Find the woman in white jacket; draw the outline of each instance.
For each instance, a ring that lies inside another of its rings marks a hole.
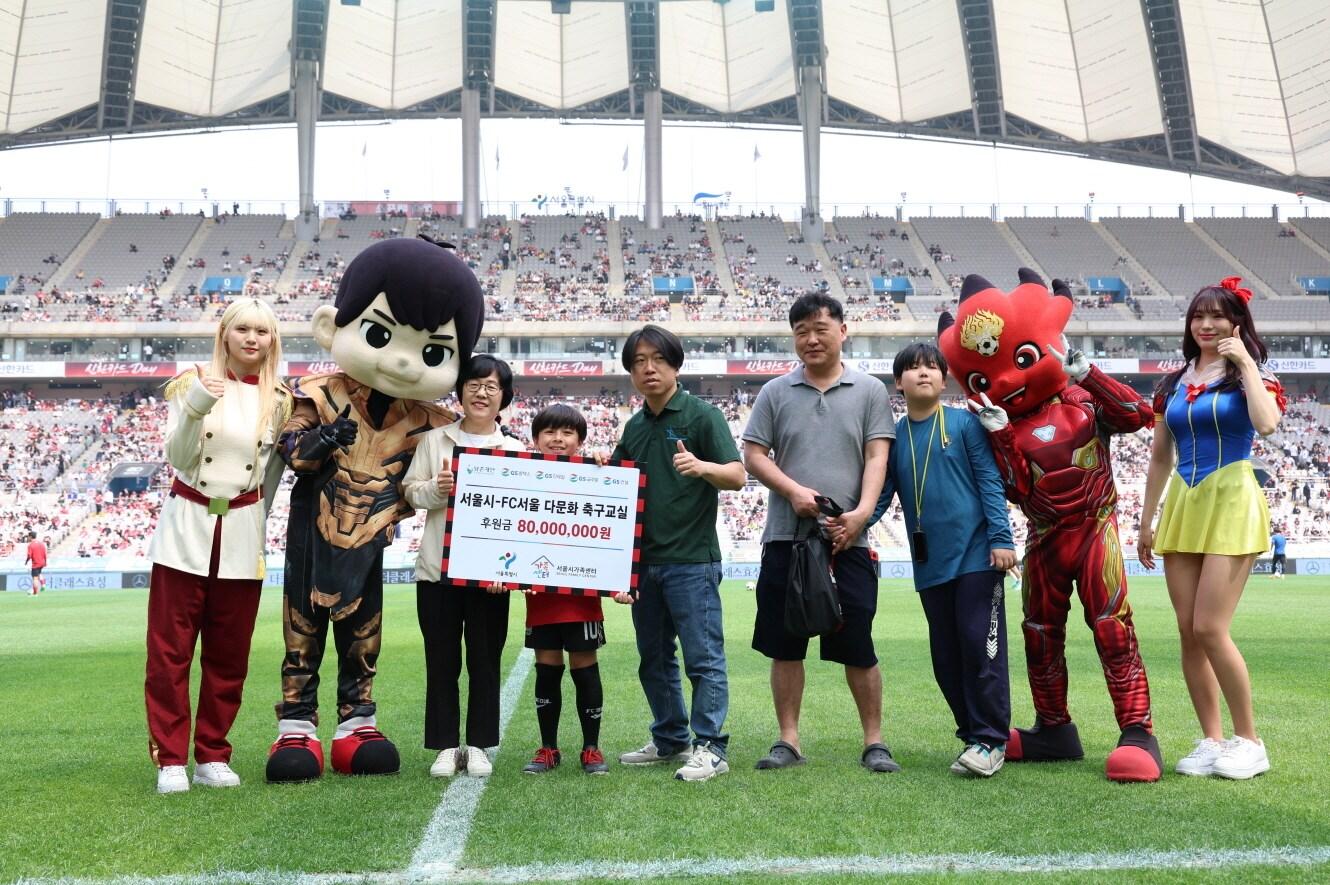
[[[496,416],[513,401],[512,372],[507,362],[485,354],[474,356],[459,376],[458,389],[464,418],[428,432],[421,440],[403,480],[403,495],[412,506],[429,511],[416,565],[418,618],[424,642],[426,666],[425,747],[438,751],[430,772],[435,777],[450,776],[461,770],[478,777],[488,776],[493,769],[486,748],[498,745],[500,672],[500,658],[508,630],[509,593],[501,587],[483,588],[452,586],[441,574],[446,508],[454,481],[451,466],[454,446],[512,450],[524,450],[523,444],[501,432]],[[469,685],[465,744],[461,739],[459,688],[464,637]]]
[[[194,731],[194,784],[217,787],[238,786],[240,778],[228,767],[232,749],[226,737],[238,713],[264,573],[265,520],[283,468],[275,447],[278,434],[291,409],[291,395],[278,378],[281,353],[276,317],[267,303],[247,297],[233,302],[224,313],[216,333],[211,363],[180,374],[165,387],[169,411],[164,452],[175,473],[150,546],[152,565],[148,612],[145,694],[151,756],[158,768],[157,792],[172,793],[190,789],[186,771],[191,722],[189,675],[196,644],[202,636],[200,694]]]

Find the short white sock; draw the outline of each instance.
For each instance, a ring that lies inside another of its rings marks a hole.
[[[376,717],[371,715],[363,717],[352,717],[342,722],[338,725],[334,735],[334,740],[349,736],[355,729],[366,726],[376,726]]]
[[[317,738],[317,732],[315,724],[311,721],[307,720],[299,720],[281,719],[278,723],[278,733],[279,737],[283,735],[292,734],[302,734]]]

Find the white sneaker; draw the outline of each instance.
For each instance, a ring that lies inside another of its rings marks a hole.
[[[466,773],[472,777],[487,777],[491,775],[493,770],[492,763],[485,749],[477,747],[466,747]]]
[[[212,787],[234,787],[239,786],[241,782],[239,777],[226,762],[214,762],[208,763],[196,764],[192,782],[196,785]]]
[[[1195,741],[1195,747],[1192,752],[1178,761],[1175,767],[1175,772],[1182,775],[1205,777],[1214,774],[1214,764],[1224,749],[1225,742],[1206,737]]]
[[[184,765],[168,765],[159,768],[156,790],[159,794],[165,794],[189,791],[189,781]]]
[[[465,756],[458,746],[440,751],[437,756],[429,771],[431,777],[451,777],[458,772],[465,760]]]
[[[1227,779],[1248,779],[1268,771],[1270,766],[1266,749],[1262,741],[1252,741],[1240,736],[1235,736],[1225,743],[1222,751],[1213,765],[1213,774]]]
[[[971,745],[959,756],[957,761],[970,773],[984,777],[990,777],[997,773],[1003,766],[1005,759],[1005,753],[1003,748],[991,748],[981,743],[976,743]]]
[[[661,754],[654,741],[650,741],[639,749],[625,752],[619,755],[619,763],[627,765],[648,765],[674,761],[687,761],[692,755],[690,751],[685,749],[671,755]]]
[[[727,761],[713,751],[709,744],[698,744],[694,748],[685,765],[676,771],[675,778],[680,780],[691,781],[705,781],[721,774],[727,773],[729,769]]]

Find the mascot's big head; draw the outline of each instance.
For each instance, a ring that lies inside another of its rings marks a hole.
[[[333,305],[320,306],[313,315],[313,336],[319,345],[330,352],[338,367],[351,378],[393,398],[435,402],[451,392],[481,333],[484,316],[484,300],[480,285],[471,269],[450,250],[428,239],[395,238],[379,242],[362,251],[346,268]]]
[[[1061,280],[1054,280],[1052,294],[1035,271],[1019,268],[1020,286],[1007,294],[978,275],[969,275],[963,282],[956,317],[944,312],[938,321],[938,343],[964,393],[978,402],[982,393],[1013,416],[1025,415],[1063,390],[1068,381],[1058,359],[1049,353],[1049,344],[1066,353],[1063,331],[1074,307],[1068,288]]]

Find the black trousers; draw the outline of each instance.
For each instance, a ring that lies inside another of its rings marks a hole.
[[[426,668],[426,686],[424,746],[435,751],[460,746],[460,715],[459,682],[462,664],[462,644],[465,639],[465,657],[468,676],[468,702],[466,722],[466,745],[486,748],[499,744],[500,661],[508,630],[510,593],[491,594],[480,588],[462,587],[436,582],[417,582],[417,613],[424,644]]]
[[[935,678],[953,714],[957,727],[956,736],[967,743],[981,742],[992,745],[1003,745],[1008,741],[1010,722],[1010,703],[1003,581],[1000,572],[986,570],[959,576],[951,581],[923,589],[919,594],[929,627],[930,648]]]

